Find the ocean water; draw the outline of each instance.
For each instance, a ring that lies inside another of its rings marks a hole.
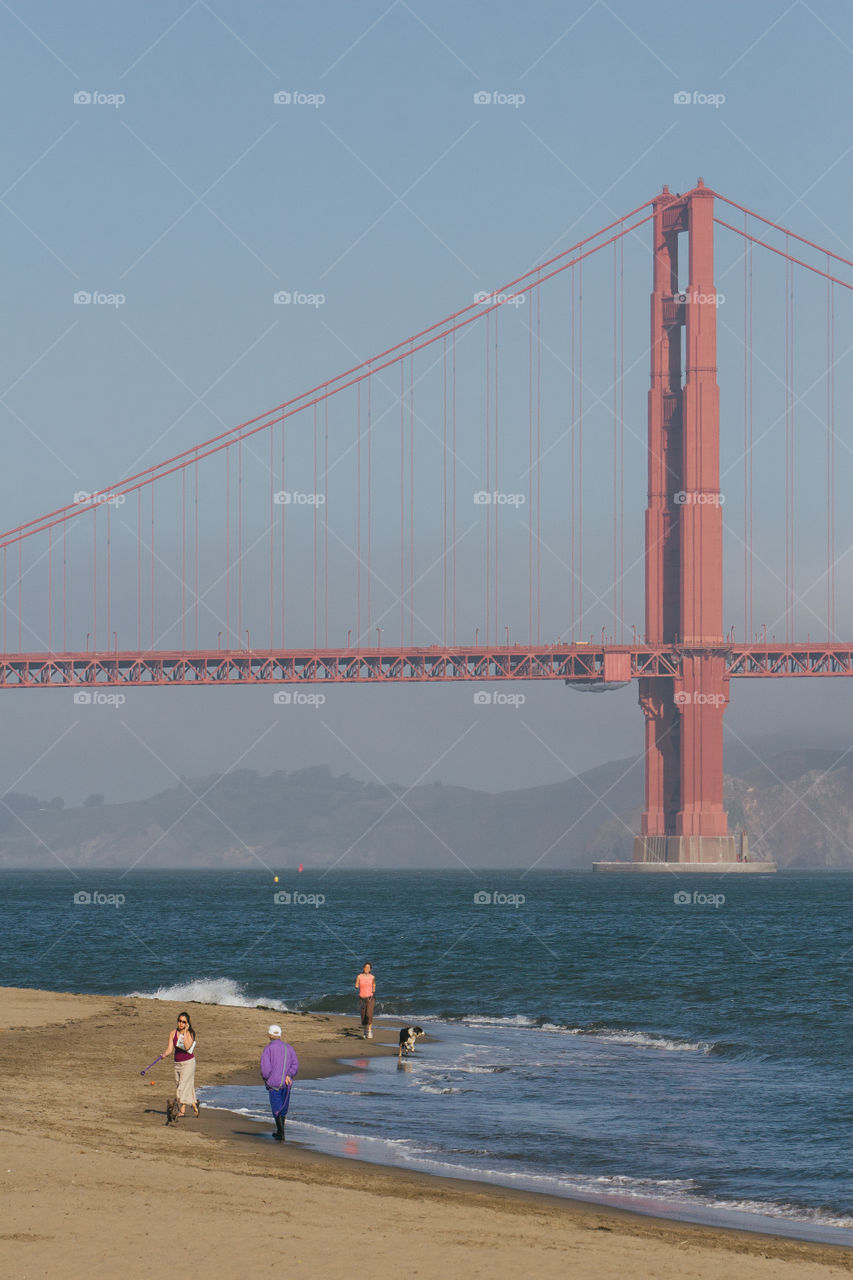
[[[268,1006],[280,1011],[298,1052],[298,1021],[285,1018],[288,1010],[355,1012],[354,976],[368,958],[377,974],[378,1016],[416,1021],[430,1033],[410,1061],[353,1058],[349,1075],[297,1083],[288,1126],[292,1137],[343,1156],[614,1203],[650,1212],[853,1244],[853,1122],[851,984],[853,961],[853,876],[795,873],[766,877],[601,877],[580,873],[378,873],[282,874],[279,885],[259,873],[72,874],[60,872],[0,874],[0,980],[3,984],[87,992],[157,995],[172,1007],[191,1001]],[[264,1089],[206,1089],[204,1103],[268,1118]],[[199,1076],[204,1081],[204,1014],[198,1010]]]

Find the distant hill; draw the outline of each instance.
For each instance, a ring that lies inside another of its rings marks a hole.
[[[264,776],[248,770],[195,780],[135,803],[105,804],[95,795],[82,807],[71,808],[18,793],[8,793],[0,810],[0,867],[52,867],[58,860],[74,867],[206,868],[268,865],[277,871],[300,864],[321,869],[339,861],[347,867],[497,867],[586,868],[596,858],[629,858],[642,804],[643,763],[637,758],[611,762],[564,782],[493,794],[438,783],[408,789],[332,775],[326,766]],[[787,750],[760,760],[761,752],[740,746],[727,755],[726,801],[733,830],[745,826],[754,852],[775,859],[781,867],[853,869],[853,756],[826,749]]]

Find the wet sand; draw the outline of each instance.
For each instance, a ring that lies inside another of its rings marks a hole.
[[[4,1208],[0,1237],[0,1271],[13,1277],[148,1277],[157,1266],[187,1268],[204,1277],[271,1276],[340,1278],[367,1273],[509,1278],[528,1271],[548,1280],[570,1274],[580,1280],[705,1277],[709,1280],[826,1280],[851,1274],[853,1258],[847,1249],[672,1222],[583,1203],[385,1168],[313,1153],[292,1142],[273,1143],[271,1126],[212,1109],[166,1128],[165,1101],[173,1092],[172,1066],[164,1061],[152,1070],[153,1086],[138,1072],[164,1048],[178,1008],[150,999],[70,995],[0,988],[0,1171]],[[355,1019],[326,1015],[289,1015],[258,1009],[189,1004],[199,1042],[197,1084],[261,1084],[257,1066],[269,1022],[278,1021],[299,1053],[301,1078],[343,1071],[338,1058],[396,1053],[395,1029],[382,1025],[371,1043],[362,1039]]]

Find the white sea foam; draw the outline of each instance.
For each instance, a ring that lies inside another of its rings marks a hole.
[[[263,1007],[283,1012],[292,1012],[284,1002],[267,997],[253,998],[248,995],[242,985],[229,978],[202,978],[183,983],[161,987],[154,991],[136,991],[129,993],[132,997],[154,999],[176,1003],[197,1003],[255,1008]]]
[[[614,1028],[569,1026],[548,1022],[543,1023],[524,1015],[516,1015],[509,1017],[492,1017],[477,1015],[467,1015],[460,1020],[466,1025],[502,1028],[524,1028],[548,1033],[589,1037],[598,1040],[666,1051],[679,1051],[711,1053],[715,1046],[709,1042],[684,1040],[651,1033]]]

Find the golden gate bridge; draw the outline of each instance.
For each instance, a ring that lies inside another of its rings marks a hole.
[[[835,423],[835,402],[850,404],[849,300],[853,262],[711,190],[701,182],[689,192],[659,194],[489,294],[262,415],[3,533],[0,688],[96,688],[126,686],[547,680],[607,690],[636,679],[645,723],[645,806],[631,864],[635,869],[768,869],[773,864],[744,861],[742,838],[730,832],[723,801],[723,722],[731,679],[853,676],[853,647],[836,632],[838,554],[837,447],[852,449]],[[634,297],[652,266],[650,338],[640,341]],[[626,596],[644,582],[643,632],[626,621]],[[728,382],[722,437],[718,369],[722,306]],[[726,595],[722,563],[726,538],[736,571],[737,606]],[[727,292],[720,292],[713,255],[721,236],[728,247]],[[651,378],[642,432],[637,423],[647,356]],[[640,468],[646,472],[644,527],[639,524]],[[721,477],[721,439],[734,456]],[[757,591],[767,620],[755,625]]]

